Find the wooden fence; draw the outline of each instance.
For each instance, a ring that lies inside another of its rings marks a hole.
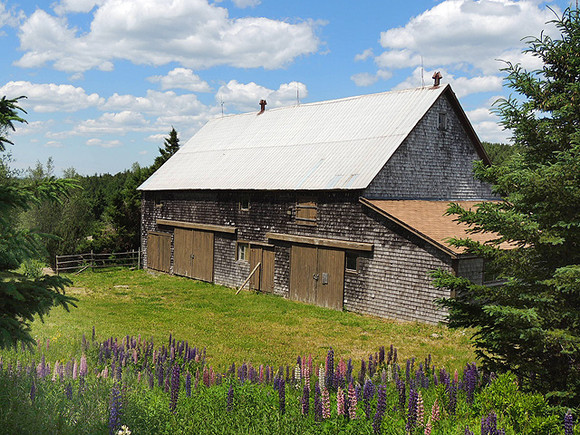
[[[67,273],[76,272],[78,273],[89,268],[96,269],[96,268],[119,267],[132,267],[139,268],[141,261],[141,254],[140,250],[133,250],[133,251],[113,253],[96,254],[92,252],[88,253],[68,255],[56,255],[56,275],[62,272]]]

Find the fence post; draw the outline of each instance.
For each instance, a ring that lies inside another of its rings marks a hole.
[[[138,255],[138,259],[137,270],[139,270],[141,265],[141,250],[139,247],[137,251]]]
[[[55,259],[56,271],[56,275],[59,275],[59,270],[58,255],[55,255]]]
[[[90,260],[90,264],[93,269],[95,265],[94,263],[94,259],[93,250],[91,249],[90,255],[91,253]]]

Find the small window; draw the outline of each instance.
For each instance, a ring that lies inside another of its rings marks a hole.
[[[442,131],[448,130],[447,129],[447,118],[446,113],[442,112],[438,114],[438,129]]]
[[[349,252],[346,253],[345,265],[346,271],[351,272],[358,272],[358,257],[355,253]]]
[[[317,205],[315,201],[311,198],[299,198],[297,202],[296,211],[296,219],[297,223],[305,225],[311,225],[315,226],[317,219]]]
[[[249,197],[243,197],[239,202],[239,206],[240,210],[244,211],[248,211],[250,208],[250,201]]]
[[[237,247],[237,254],[236,258],[237,260],[248,261],[249,244],[248,243],[244,243],[238,242]]]

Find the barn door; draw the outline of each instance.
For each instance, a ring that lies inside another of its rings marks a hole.
[[[174,274],[206,281],[213,281],[214,234],[211,232],[194,230],[179,228],[175,228],[174,239]]]
[[[255,245],[251,245],[250,250],[250,270],[253,270],[259,262],[260,266],[250,279],[250,288],[261,291],[271,293],[273,292],[274,284],[274,252],[273,248],[269,247]]]
[[[337,249],[311,246],[293,245],[291,256],[290,285],[290,298],[301,301],[342,311],[343,305],[344,279],[344,268],[345,252]]]
[[[147,266],[148,268],[164,272],[169,273],[170,269],[171,241],[171,235],[167,233],[159,233],[149,232],[147,240]]]

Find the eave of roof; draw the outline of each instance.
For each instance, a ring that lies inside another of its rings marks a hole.
[[[487,242],[495,238],[495,234],[485,233],[468,234],[468,224],[456,222],[454,216],[445,215],[450,202],[457,203],[467,209],[473,208],[484,201],[416,200],[371,200],[361,197],[359,202],[424,240],[454,258],[458,258],[465,255],[465,249],[449,245],[446,240],[450,238],[468,238],[483,243]]]

